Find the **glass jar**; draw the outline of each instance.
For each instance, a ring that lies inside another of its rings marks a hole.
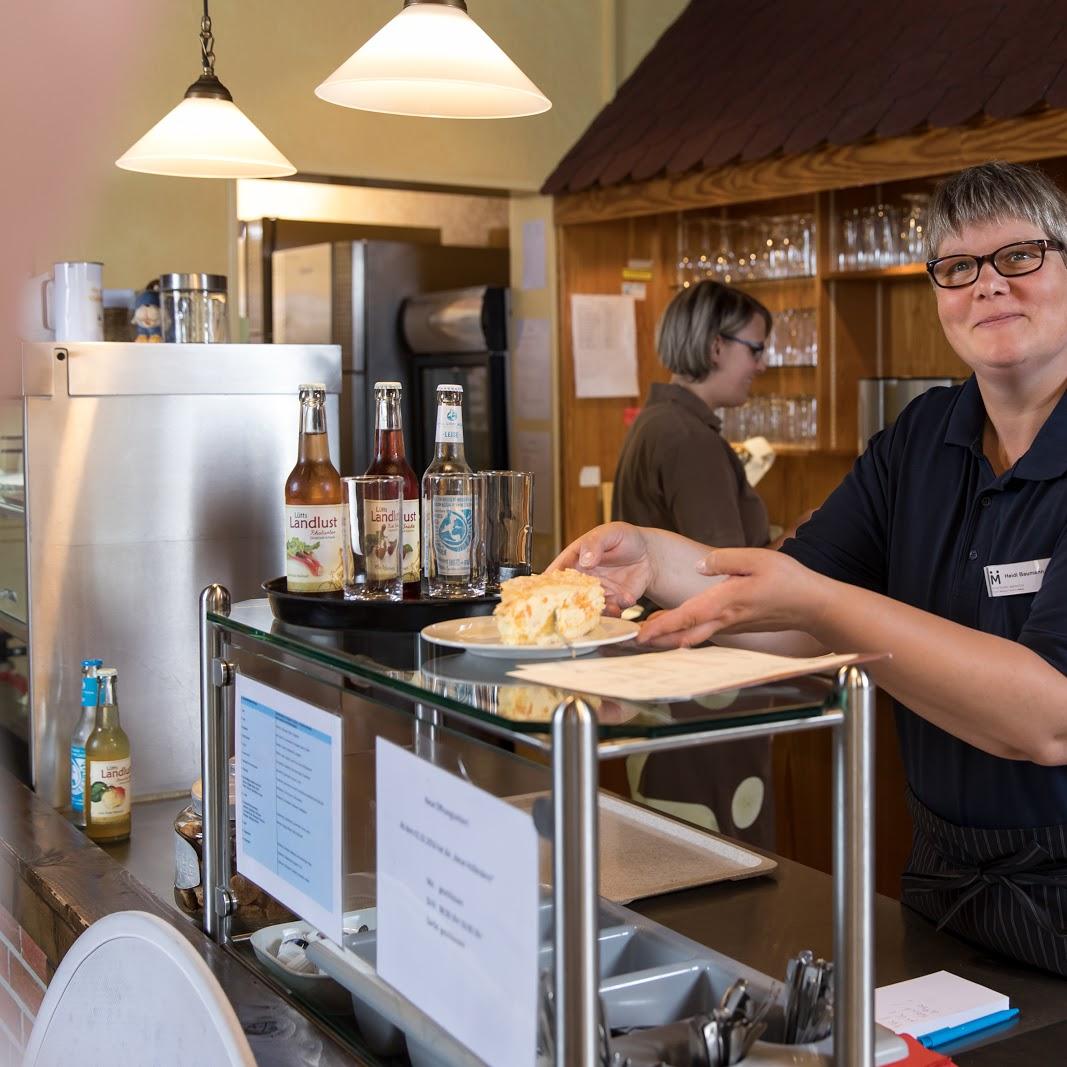
[[[174,824],[175,836],[174,901],[181,911],[200,920],[203,912],[203,822],[202,783],[199,778],[190,789],[191,803],[176,816]],[[266,892],[236,872],[235,782],[233,760],[230,764],[229,825],[230,858],[232,874],[229,884],[238,905],[231,921],[231,933],[247,934],[266,926],[292,921],[295,916]]]
[[[159,285],[163,341],[181,343],[223,343],[228,341],[227,298],[227,280],[225,276],[200,273],[168,273],[160,276]]]

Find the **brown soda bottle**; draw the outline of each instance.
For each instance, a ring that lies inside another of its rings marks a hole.
[[[300,421],[298,459],[285,484],[286,579],[289,592],[322,593],[340,590],[342,586],[342,496],[340,475],[330,460],[325,406],[326,390],[323,384],[300,385]]]
[[[374,438],[374,458],[365,473],[369,475],[402,477],[404,498],[402,517],[403,533],[403,589],[406,600],[421,596],[420,529],[420,491],[418,479],[406,458],[400,403],[402,388],[399,382],[376,382],[374,388],[376,412]]]

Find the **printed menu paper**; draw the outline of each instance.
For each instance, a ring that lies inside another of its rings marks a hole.
[[[809,658],[787,657],[734,648],[713,646],[615,657],[566,659],[522,665],[508,674],[523,680],[579,692],[635,701],[680,701],[712,693],[837,668],[862,658],[856,654],[829,655]]]
[[[639,396],[636,345],[636,320],[633,296],[595,295],[573,294],[571,298],[571,324],[576,396],[582,398],[613,397]]]
[[[343,935],[341,800],[342,735],[340,717],[238,673],[236,684],[236,803],[237,869],[340,945]]]
[[[522,290],[544,289],[546,285],[546,229],[544,220],[537,219],[524,222],[522,230]]]
[[[492,795],[379,737],[376,748],[377,858],[377,973],[491,1067],[533,1067],[535,1061],[538,960],[538,844],[531,817]]]
[[[936,1031],[961,1025],[1009,1009],[1009,998],[988,988],[942,970],[928,975],[875,989],[875,1018],[878,1023],[897,1033],[906,1033],[918,1039]]]
[[[515,416],[519,420],[543,421],[551,419],[552,409],[552,372],[550,322],[542,318],[524,318],[517,321],[514,328],[516,341],[513,348],[512,365],[512,394]]]

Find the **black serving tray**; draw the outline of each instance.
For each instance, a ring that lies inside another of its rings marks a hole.
[[[432,623],[458,618],[491,614],[500,599],[496,596],[462,599],[421,598],[398,601],[363,601],[345,600],[341,591],[313,594],[288,592],[286,577],[279,577],[262,583],[275,618],[288,624],[326,629],[379,630],[416,633]]]

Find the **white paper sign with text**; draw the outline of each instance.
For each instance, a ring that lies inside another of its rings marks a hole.
[[[376,744],[377,854],[377,973],[491,1067],[533,1067],[535,1062],[538,959],[538,852],[536,831],[529,815],[380,737]]]
[[[341,804],[342,733],[340,717],[238,673],[236,684],[236,803],[237,869],[340,945],[343,935]]]

